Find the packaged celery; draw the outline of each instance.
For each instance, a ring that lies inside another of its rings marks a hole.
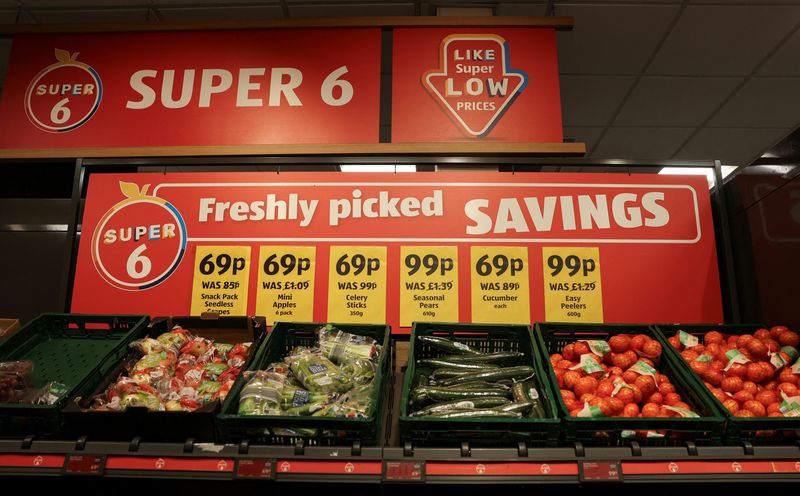
[[[373,339],[369,337],[348,333],[340,330],[331,324],[328,324],[319,328],[317,332],[319,342],[322,355],[339,365],[343,364],[356,359],[376,360],[380,353],[381,346]]]

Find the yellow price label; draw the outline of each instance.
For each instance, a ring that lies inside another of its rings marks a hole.
[[[528,259],[528,248],[521,247],[471,246],[471,303],[472,323],[530,324],[530,301]]]
[[[247,315],[247,307],[251,249],[247,246],[198,246],[196,252],[192,296],[191,315],[199,315],[206,312],[214,312],[220,315]]]
[[[312,246],[261,246],[259,250],[259,262],[260,266],[257,290],[256,311],[258,315],[265,316],[270,324],[281,321],[288,322],[313,322],[313,318],[316,248]]]
[[[578,322],[603,323],[602,289],[599,251],[599,247],[544,247],[543,252],[545,315],[547,321],[558,322]]]
[[[385,246],[331,246],[330,251],[329,284],[328,291],[328,321],[343,323],[386,323],[386,317],[387,267],[386,269],[387,250]]]
[[[407,328],[415,321],[444,322],[458,322],[458,249],[454,246],[402,246],[400,252],[401,263],[400,270],[400,325]]]

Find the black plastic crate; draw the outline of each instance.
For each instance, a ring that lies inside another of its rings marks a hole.
[[[410,441],[415,446],[454,446],[466,441],[472,446],[500,447],[515,446],[521,441],[532,447],[555,446],[558,440],[560,423],[557,417],[553,399],[554,394],[546,378],[537,345],[532,337],[529,326],[515,325],[460,324],[442,323],[417,323],[413,324],[407,369],[405,373],[401,401],[399,424],[401,440],[405,442]],[[444,419],[424,417],[411,417],[408,405],[410,393],[417,377],[422,374],[429,375],[431,368],[416,365],[417,359],[441,357],[448,354],[416,339],[421,335],[446,337],[466,344],[474,349],[486,353],[505,351],[516,351],[525,354],[519,364],[533,366],[535,373],[534,378],[547,418],[524,418],[518,419],[500,418]]]
[[[0,438],[19,438],[31,435],[39,437],[61,437],[63,433],[62,408],[75,397],[83,396],[93,390],[107,373],[118,365],[128,352],[128,344],[144,335],[149,317],[142,315],[93,315],[71,314],[42,314],[19,330],[0,341],[0,362],[8,361],[29,360],[33,362],[33,387],[39,388],[51,381],[58,381],[67,386],[68,391],[65,397],[53,405],[0,404]]]
[[[122,412],[89,411],[94,396],[102,393],[122,375],[126,375],[125,364],[131,360],[135,360],[140,356],[138,352],[126,349],[127,357],[112,370],[100,376],[102,380],[89,392],[65,407],[64,414],[68,433],[71,437],[88,436],[94,440],[129,441],[138,436],[147,441],[182,442],[190,438],[198,442],[212,442],[216,439],[215,416],[220,410],[221,402],[215,401],[207,404],[192,412],[150,411],[143,407],[129,408]],[[226,343],[253,342],[247,364],[252,362],[258,346],[266,333],[266,319],[259,317],[232,317],[228,316],[186,317],[157,317],[148,325],[146,335],[155,338],[178,325],[188,330],[192,335]]]
[[[696,374],[676,349],[668,343],[668,339],[682,330],[698,337],[702,345],[706,333],[714,331],[729,335],[738,335],[751,334],[760,329],[769,327],[759,324],[668,324],[660,324],[653,327],[657,335],[665,349],[669,351],[682,366],[682,371],[697,387],[707,392],[711,402],[725,415],[727,426],[723,439],[724,444],[740,445],[744,440],[756,445],[783,445],[795,443],[800,437],[800,418],[774,417],[761,417],[747,418],[737,417],[730,413],[707,388],[703,379]]]
[[[369,337],[381,344],[381,353],[378,360],[372,399],[372,410],[368,418],[360,419],[331,418],[307,416],[255,416],[238,415],[240,392],[247,382],[243,376],[238,378],[222,407],[222,412],[216,417],[220,441],[237,443],[246,440],[253,444],[282,445],[294,445],[300,442],[306,445],[331,446],[348,445],[358,441],[363,445],[377,445],[379,439],[390,374],[390,327],[385,325],[357,324],[334,324],[333,325],[344,332]],[[261,370],[271,363],[280,362],[297,346],[313,347],[317,340],[316,332],[324,323],[291,323],[279,322],[274,326],[267,339],[256,352],[256,356],[247,369],[251,371]]]
[[[670,353],[662,351],[662,356],[657,368],[660,373],[666,374],[683,400],[702,416],[695,418],[661,418],[645,417],[639,418],[605,417],[585,418],[571,417],[559,392],[555,394],[559,412],[563,419],[563,440],[568,443],[579,442],[591,446],[626,446],[633,440],[644,446],[670,446],[681,445],[690,441],[699,446],[717,445],[721,443],[724,421],[723,413],[711,402],[706,388],[700,388],[683,373],[683,365]],[[557,379],[548,358],[551,353],[560,353],[564,345],[584,340],[607,340],[616,334],[644,334],[657,340],[656,332],[646,325],[621,325],[558,323],[537,323],[533,332],[539,341],[543,360],[547,361],[546,367],[552,384],[557,390]],[[664,436],[637,435],[648,432],[655,432]]]

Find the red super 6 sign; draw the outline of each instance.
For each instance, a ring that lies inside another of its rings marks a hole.
[[[318,143],[323,144],[378,143],[380,75],[380,32],[376,28],[249,31],[178,32],[24,36],[15,37],[0,112],[0,148],[61,148],[159,146],[209,146]]]
[[[438,142],[483,140],[517,142],[563,142],[555,35],[553,28],[514,28],[494,30],[478,29],[394,29],[392,142]]]

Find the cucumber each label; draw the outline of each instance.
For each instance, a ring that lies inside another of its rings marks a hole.
[[[528,250],[526,247],[471,246],[471,320],[475,323],[530,324],[530,304]]]
[[[220,315],[247,315],[247,310],[251,247],[247,246],[199,246],[196,251],[191,306],[191,315],[198,315],[208,312],[214,312]]]
[[[595,247],[546,247],[542,249],[543,261],[545,312],[546,320],[557,322],[603,322],[603,308],[599,248]]]
[[[458,322],[458,249],[454,246],[401,246],[400,254],[400,326],[409,327],[415,321]]]
[[[314,288],[316,261],[316,248],[312,246],[262,246],[259,250],[259,265],[256,307],[256,314],[265,316],[271,324],[281,321],[298,322],[313,322]]]
[[[386,323],[387,263],[387,248],[383,246],[331,246],[330,251],[329,282],[328,291],[328,321],[344,323]]]

